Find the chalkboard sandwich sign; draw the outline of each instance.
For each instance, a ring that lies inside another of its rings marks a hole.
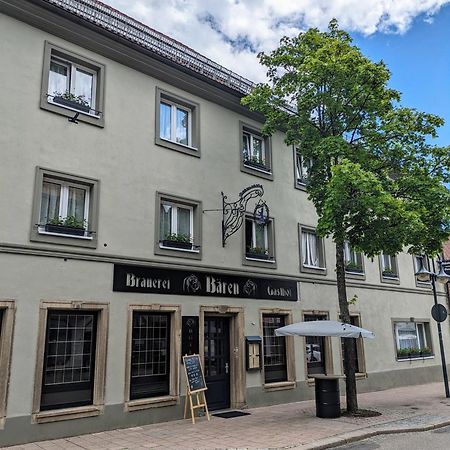
[[[183,356],[183,361],[185,369],[186,377],[190,393],[194,393],[194,392],[207,389],[199,355],[195,354],[193,355],[189,355]]]
[[[197,353],[192,355],[187,355],[183,356],[183,363],[184,365],[187,383],[187,391],[184,414],[185,419],[187,416],[187,409],[189,404],[190,411],[193,425],[195,422],[195,410],[203,407],[209,422],[210,417],[207,405],[205,393],[207,388],[201,363],[200,357]],[[193,402],[193,394],[196,398],[196,403]]]

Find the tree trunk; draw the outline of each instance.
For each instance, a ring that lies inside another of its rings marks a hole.
[[[344,358],[344,371],[346,378],[346,397],[347,411],[350,413],[355,413],[358,409],[356,382],[355,371],[356,371],[355,362],[356,357],[355,350],[352,340],[353,338],[343,338]],[[342,322],[351,323],[349,309],[347,299],[345,273],[344,250],[344,242],[340,243],[336,243],[336,269],[338,296],[340,314]]]

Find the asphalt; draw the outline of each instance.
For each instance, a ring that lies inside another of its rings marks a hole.
[[[359,407],[380,412],[381,415],[374,417],[354,417],[344,416],[334,419],[323,419],[315,417],[315,401],[308,401],[248,409],[249,415],[227,419],[214,416],[208,422],[205,416],[198,418],[194,426],[190,420],[180,420],[48,441],[37,442],[19,446],[8,447],[9,450],[29,450],[84,449],[88,450],[107,449],[115,450],[160,449],[196,449],[200,450],[223,449],[295,449],[299,450],[326,449],[380,435],[399,433],[412,433],[436,429],[450,425],[450,399],[446,398],[443,383],[430,383],[375,392],[359,394]],[[342,397],[342,408],[346,399]]]

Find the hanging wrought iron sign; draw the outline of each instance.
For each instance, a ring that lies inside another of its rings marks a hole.
[[[262,197],[264,193],[263,185],[258,184],[254,184],[242,190],[239,194],[238,200],[231,202],[227,202],[227,197],[222,191],[223,208],[222,231],[222,244],[224,248],[227,239],[239,230],[243,223],[246,211],[248,201],[253,198]],[[269,209],[266,203],[261,198],[256,205],[254,211],[254,217],[256,222],[260,224],[266,224],[269,218]]]

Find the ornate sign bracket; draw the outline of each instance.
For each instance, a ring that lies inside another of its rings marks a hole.
[[[246,211],[248,201],[253,198],[262,197],[264,193],[263,185],[258,184],[254,184],[242,190],[239,194],[238,200],[231,202],[227,202],[227,197],[222,191],[222,209],[223,213],[222,226],[222,245],[225,247],[226,240],[240,229],[243,223]],[[256,205],[254,211],[254,218],[257,223],[261,225],[267,223],[269,219],[269,210],[267,204],[261,198]]]

